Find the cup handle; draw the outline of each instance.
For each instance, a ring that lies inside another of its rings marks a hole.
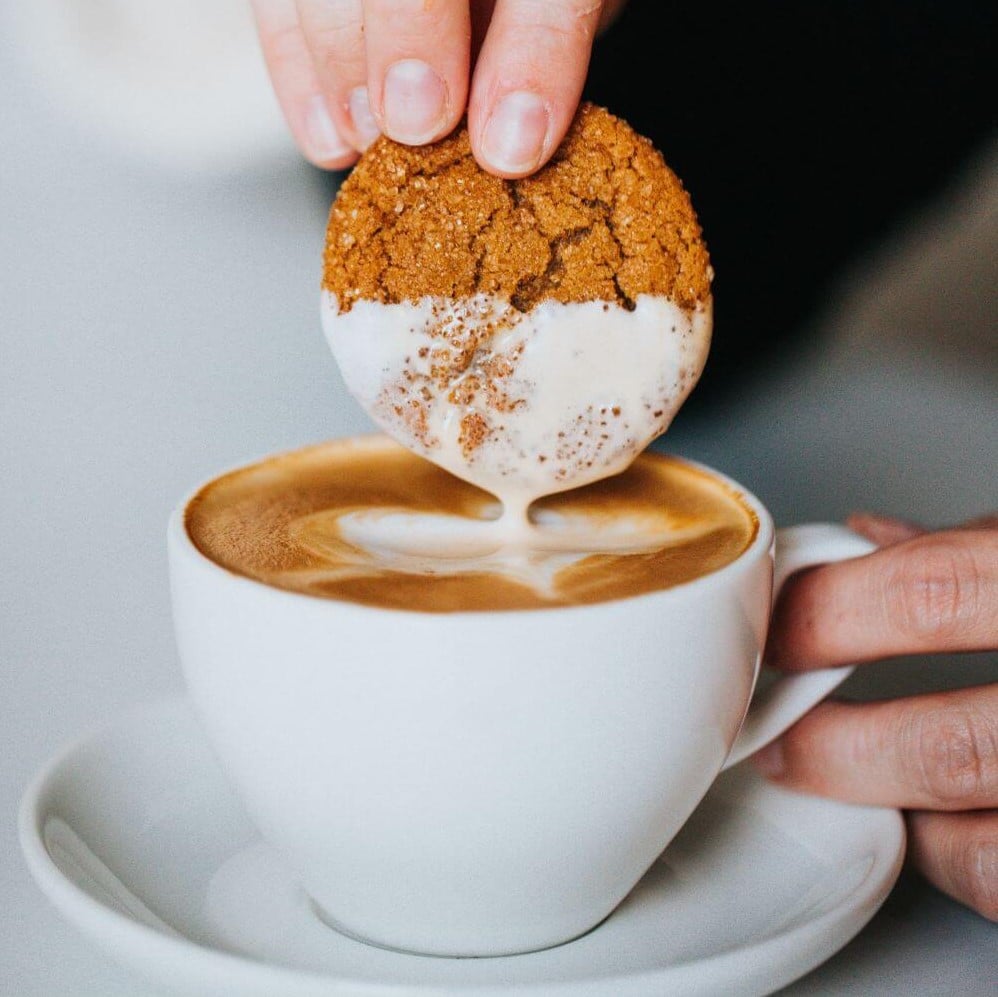
[[[757,688],[736,741],[724,765],[724,770],[736,764],[774,740],[835,689],[854,670],[854,665],[788,675],[782,675],[762,690]],[[807,524],[778,530],[775,543],[774,600],[785,581],[794,573],[806,567],[865,555],[876,549],[876,545],[843,526],[835,524]]]

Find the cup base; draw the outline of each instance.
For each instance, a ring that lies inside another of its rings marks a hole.
[[[310,908],[318,920],[327,928],[354,941],[386,951],[404,955],[433,959],[467,959],[471,960],[497,958],[525,955],[556,949],[574,942],[599,928],[614,913],[612,911],[589,928],[562,940],[537,946],[508,948],[503,946],[490,946],[487,951],[475,952],[462,951],[456,952],[437,950],[416,949],[392,944],[372,938],[343,925],[338,919],[332,916],[310,895],[306,894]]]

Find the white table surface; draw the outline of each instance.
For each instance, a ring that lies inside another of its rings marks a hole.
[[[64,741],[114,718],[122,707],[180,689],[167,600],[164,527],[171,505],[194,483],[222,467],[271,451],[369,428],[342,386],[317,324],[319,258],[331,186],[289,153],[226,176],[166,173],[97,140],[42,99],[9,39],[0,43],[0,555],[0,994],[132,997],[148,991],[63,923],[29,879],[16,842],[14,817],[21,792],[34,771]],[[830,299],[821,329],[769,376],[720,401],[708,417],[680,420],[665,445],[723,469],[760,495],[781,522],[841,517],[853,508],[872,508],[942,525],[998,506],[998,339],[994,290],[998,283],[998,188],[994,157],[985,156],[960,179],[950,198],[911,220],[899,241],[863,261]],[[998,931],[906,872],[882,911],[852,944],[785,994],[994,994],[998,985]],[[871,666],[849,681],[855,696],[880,696],[998,679],[998,655],[969,656]]]

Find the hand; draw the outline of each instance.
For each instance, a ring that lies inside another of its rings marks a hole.
[[[420,145],[445,137],[467,113],[473,150],[484,169],[509,179],[530,174],[548,160],[564,136],[580,99],[594,36],[622,8],[624,0],[299,0],[252,0],[263,50],[280,105],[298,145],[314,165],[344,169],[382,132],[403,144]]]
[[[980,687],[873,703],[826,702],[818,706],[777,741],[754,756],[755,765],[768,777],[788,787],[853,802],[906,808],[910,859],[935,886],[994,921],[998,915],[998,682]],[[782,591],[774,613],[767,663],[789,670],[803,670],[904,654],[998,649],[998,516],[934,534],[896,520],[865,515],[852,517],[848,525],[882,546],[868,556],[811,569],[795,576]]]

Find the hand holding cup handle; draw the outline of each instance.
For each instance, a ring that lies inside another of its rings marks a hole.
[[[725,770],[742,761],[778,737],[842,683],[853,670],[854,666],[842,666],[789,675],[783,675],[763,690],[756,690],[736,741],[724,765]],[[837,524],[807,524],[780,529],[776,532],[773,605],[783,585],[794,573],[811,566],[865,555],[875,550],[877,546],[845,527]]]

